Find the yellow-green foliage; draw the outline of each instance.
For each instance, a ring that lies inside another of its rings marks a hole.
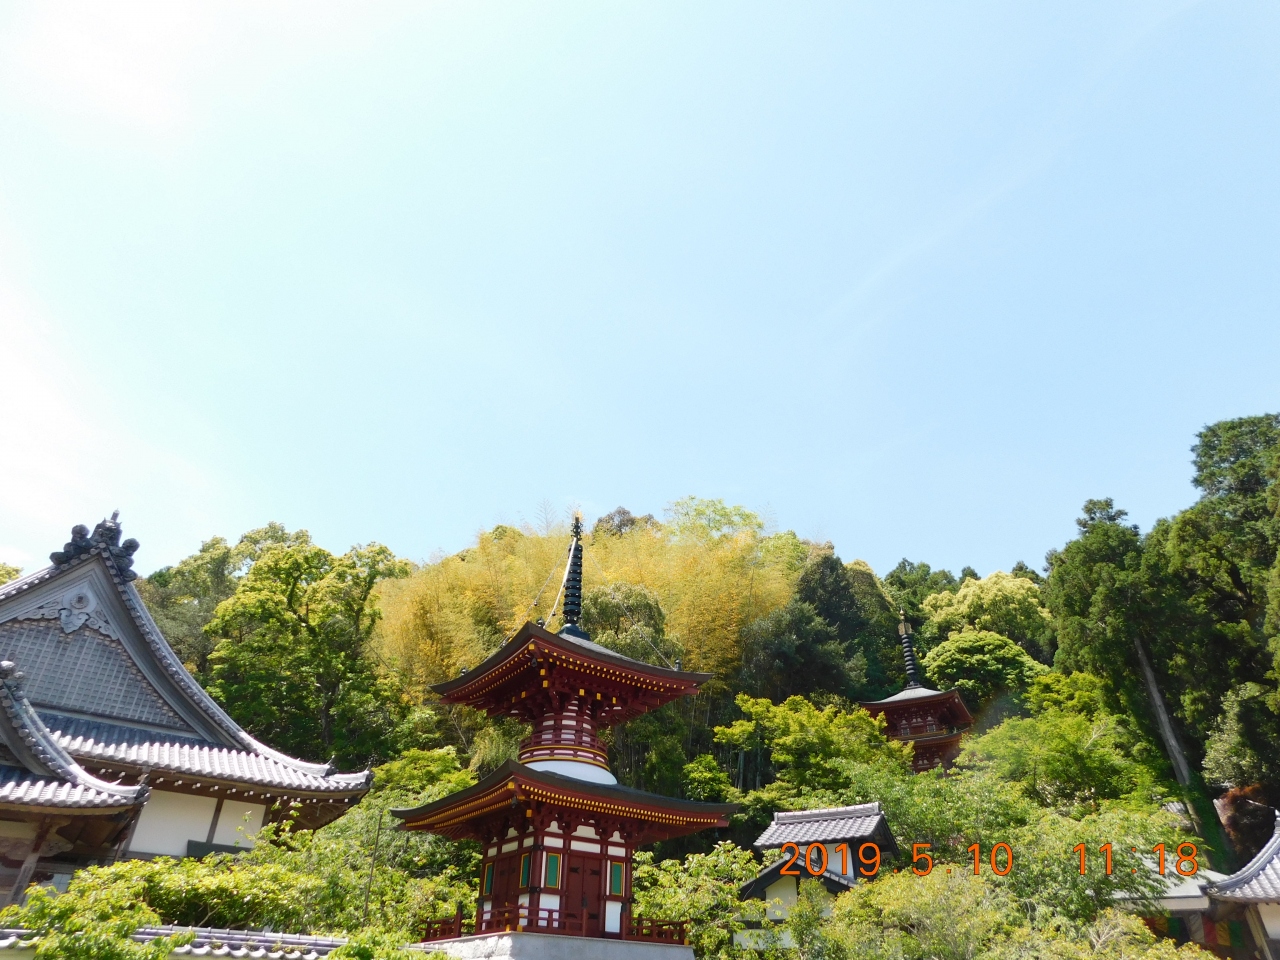
[[[685,667],[724,675],[740,663],[742,626],[786,604],[811,547],[791,532],[766,535],[757,516],[741,508],[687,498],[669,508],[667,524],[638,523],[625,533],[588,535],[585,542],[584,589],[623,583],[642,585],[656,594],[665,613],[667,634],[682,649]],[[527,619],[545,617],[556,595],[566,556],[568,530],[563,527],[542,534],[528,527],[499,526],[479,534],[472,548],[423,566],[408,579],[381,585],[384,619],[379,639],[379,652],[405,676],[420,684],[451,678],[495,649]]]
[[[1188,960],[1203,955],[1194,943],[1179,947],[1168,940],[1157,940],[1137,917],[1108,908],[1086,923],[1031,923],[1027,911],[999,885],[957,869],[953,875],[936,869],[925,878],[906,873],[885,876],[839,897],[828,922],[797,933],[798,956],[856,957],[868,960],[973,960],[978,957],[998,958],[1037,957],[1058,960]]]
[[[1043,643],[1043,637],[1052,619],[1040,600],[1040,588],[1030,580],[997,571],[983,579],[966,579],[955,593],[945,591],[933,594],[924,600],[923,608],[928,617],[927,629],[941,641],[961,631],[989,631],[1012,639],[1026,648],[1034,650]]]

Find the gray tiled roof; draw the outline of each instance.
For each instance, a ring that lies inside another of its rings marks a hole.
[[[171,744],[182,744],[195,747],[210,747],[217,748],[224,745],[193,736],[184,736],[166,731],[162,733],[152,730],[102,720],[68,716],[37,707],[37,712],[47,727],[60,737],[113,744],[140,745],[159,739]]]
[[[1240,901],[1280,903],[1280,813],[1278,813],[1272,837],[1249,863],[1238,872],[1208,887],[1205,892],[1212,898]]]
[[[329,793],[356,792],[368,785],[369,774],[363,773],[322,776],[281,763],[267,755],[231,749],[198,738],[176,736],[103,721],[71,717],[40,710],[40,715],[58,742],[70,753],[90,764],[97,762],[122,763],[212,779],[230,780],[270,787]]]
[[[829,842],[872,837],[885,821],[878,802],[850,806],[802,811],[775,813],[773,822],[757,839],[754,846],[759,849],[778,847],[787,842],[799,843]]]
[[[0,767],[0,803],[12,806],[35,807],[128,809],[142,804],[149,795],[146,786],[129,786],[100,780],[87,772],[70,756],[46,727],[26,697],[22,687],[23,676],[10,661],[2,661],[0,665],[0,741],[6,749],[6,755],[11,761]]]
[[[54,778],[35,776],[25,769],[5,765],[0,767],[0,805],[34,806],[68,808],[117,808],[132,805],[116,792],[107,792],[86,783],[74,783]]]
[[[176,950],[173,956],[279,958],[279,960],[315,960],[328,955],[346,943],[346,939],[269,932],[164,926],[138,929],[132,939],[145,944],[159,937],[185,932],[194,932],[197,936],[192,943]],[[39,937],[25,929],[0,929],[0,950],[32,949],[39,943]]]
[[[272,757],[260,753],[164,740],[116,743],[104,742],[54,731],[57,742],[70,753],[86,762],[120,763],[215,780],[226,780],[284,790],[323,793],[352,793],[365,791],[371,779],[371,773],[318,775],[280,762]]]

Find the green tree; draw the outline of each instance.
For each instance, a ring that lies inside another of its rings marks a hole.
[[[616,583],[588,590],[583,597],[581,625],[596,643],[635,659],[662,666],[670,666],[684,654],[682,648],[666,636],[666,616],[655,593],[646,587],[627,583]]]
[[[699,960],[737,957],[738,953],[733,944],[733,933],[743,929],[748,921],[759,918],[763,905],[760,901],[738,901],[738,888],[756,875],[759,865],[750,852],[723,841],[708,853],[694,853],[681,860],[655,861],[652,853],[645,851],[636,854],[633,872],[634,915],[659,920],[691,920],[689,941]]]
[[[1004,693],[1019,695],[1045,669],[1008,637],[987,630],[966,630],[952,635],[925,655],[923,665],[929,680],[942,689],[956,689],[972,712],[980,713]]]
[[[728,506],[721,499],[710,500],[689,496],[673,502],[666,510],[668,525],[676,537],[701,542],[733,537],[744,534],[758,535],[763,532],[764,524],[758,515],[741,506]]]
[[[1222,709],[1206,744],[1204,774],[1211,782],[1223,786],[1245,787],[1256,784],[1273,789],[1280,783],[1280,753],[1277,749],[1276,715],[1266,704],[1266,688],[1257,683],[1245,683],[1229,692],[1224,699]]]
[[[845,784],[846,779],[836,760],[865,762],[881,761],[903,770],[907,769],[910,748],[885,736],[883,718],[870,716],[864,709],[842,710],[833,705],[820,709],[804,697],[794,696],[780,704],[740,694],[735,701],[744,716],[730,725],[716,728],[716,741],[741,750],[752,750],[758,743],[764,746],[778,780],[797,790],[835,789]]]
[[[289,546],[274,545],[264,549],[237,586],[235,594],[219,606],[207,629],[219,641],[210,657],[213,693],[247,730],[289,753],[318,760],[335,754],[343,764],[357,764],[387,756],[395,740],[396,727],[409,712],[409,703],[390,677],[380,672],[369,655],[368,642],[379,617],[374,589],[381,580],[407,575],[408,566],[380,544],[358,547],[339,557],[308,542]]]
[[[927,617],[923,609],[923,603],[926,598],[942,591],[953,592],[959,588],[959,581],[951,572],[944,569],[933,570],[928,563],[915,563],[903,558],[895,568],[883,578],[884,586],[896,606],[905,612],[907,619],[917,631],[924,623]]]
[[[1185,610],[1181,595],[1168,583],[1163,565],[1148,556],[1137,526],[1124,524],[1125,511],[1116,509],[1111,499],[1087,501],[1078,524],[1080,536],[1049,556],[1051,573],[1045,588],[1045,602],[1054,617],[1059,646],[1055,661],[1060,669],[1087,671],[1100,678],[1110,707],[1131,716],[1162,742],[1180,784],[1191,783],[1191,770],[1180,738],[1175,730],[1149,648],[1165,640],[1171,628],[1177,628]]]
[[[965,630],[990,631],[1012,639],[1028,653],[1040,659],[1049,659],[1051,617],[1041,602],[1039,587],[1029,579],[997,571],[984,578],[965,580],[954,593],[946,591],[931,595],[923,601],[922,608],[928,618],[922,633],[944,640],[954,633]]]
[[[218,605],[233,595],[238,584],[264,549],[273,545],[304,545],[311,542],[306,531],[289,532],[281,524],[273,522],[244,534],[234,546],[220,536],[205,541],[197,553],[184,559],[174,566],[164,567],[137,581],[135,585],[164,636],[193,674],[203,681],[208,681],[208,659],[216,641],[204,629],[213,617]]]
[[[46,887],[31,887],[24,905],[7,907],[0,915],[0,920],[6,927],[28,930],[39,937],[34,956],[39,960],[167,960],[171,953],[194,938],[192,934],[179,934],[159,938],[146,944],[136,943],[130,938],[139,927],[153,925],[159,921],[159,915],[144,902],[141,879],[129,874],[121,883],[113,877],[105,883],[95,868],[75,874],[67,891],[61,895]]]
[[[865,687],[867,662],[861,651],[849,652],[849,648],[840,642],[836,630],[807,603],[794,600],[786,606],[750,624],[745,631],[743,659],[739,682],[741,687],[770,698],[783,699],[793,695],[824,691],[850,697],[855,696]]]
[[[795,599],[812,607],[817,616],[831,626],[844,652],[841,659],[849,666],[842,671],[848,674],[847,689],[842,690],[832,681],[814,683],[811,689],[832,691],[874,699],[885,695],[901,683],[902,663],[896,631],[897,616],[883,586],[868,565],[858,560],[846,566],[832,551],[822,550],[809,559],[797,578]],[[798,685],[787,692],[808,692]]]
[[[1103,801],[1131,796],[1153,807],[1163,798],[1155,788],[1151,771],[1131,757],[1128,734],[1114,715],[1099,713],[1091,718],[1080,714],[1051,709],[1030,718],[1012,717],[982,736],[970,739],[965,746],[965,761],[985,763],[1002,780],[1019,784],[1038,804],[1070,814],[1099,811]]]
[[[0,585],[7,583],[18,578],[21,574],[21,568],[0,562]]]
[[[684,766],[684,796],[689,799],[705,802],[725,802],[736,794],[729,776],[710,754],[701,754]]]

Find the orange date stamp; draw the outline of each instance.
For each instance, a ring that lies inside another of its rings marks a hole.
[[[782,845],[782,856],[788,859],[779,871],[782,876],[819,876],[834,868],[827,846],[821,843],[811,843],[802,848],[793,841]],[[1014,853],[1009,843],[999,842],[990,847],[985,858],[980,843],[975,843],[966,849],[972,857],[972,873],[979,876],[987,865],[993,874],[1003,877],[1013,871]],[[857,873],[866,878],[877,877],[882,865],[881,850],[875,842],[865,842],[856,849]],[[1199,870],[1197,845],[1191,842],[1183,842],[1177,846],[1173,865],[1176,873],[1182,876],[1194,876]],[[913,843],[911,849],[911,872],[918,876],[929,876],[935,865],[930,843]],[[840,860],[840,874],[850,875],[851,851],[848,843],[839,843],[834,849]],[[1113,844],[1105,842],[1097,850],[1103,858],[1104,871],[1107,876],[1113,875]],[[1166,875],[1167,857],[1166,845],[1162,843],[1152,847],[1160,876]],[[1079,859],[1079,871],[1082,876],[1087,873],[1089,851],[1085,843],[1080,843],[1071,850]],[[1131,847],[1131,852],[1137,854],[1137,847]],[[1135,866],[1130,872],[1138,872]]]

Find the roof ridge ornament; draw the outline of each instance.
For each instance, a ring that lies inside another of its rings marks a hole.
[[[131,538],[121,542],[122,529],[118,520],[119,511],[115,510],[109,519],[104,519],[97,524],[91,534],[87,526],[79,523],[72,528],[70,541],[66,543],[61,551],[55,551],[48,556],[55,566],[64,566],[97,550],[105,557],[109,557],[124,581],[131,581],[137,578],[137,573],[132,570],[133,556],[139,547],[139,541]]]
[[[905,689],[918,688],[922,686],[919,677],[919,667],[914,649],[912,638],[913,630],[910,624],[905,620],[905,611],[900,609],[900,622],[898,628],[902,647],[908,682]]]
[[[562,614],[564,625],[561,630],[561,634],[580,639],[589,639],[589,635],[579,626],[582,606],[583,547],[582,542],[583,528],[581,514],[575,513],[571,529],[571,539],[562,590],[563,594]]]

